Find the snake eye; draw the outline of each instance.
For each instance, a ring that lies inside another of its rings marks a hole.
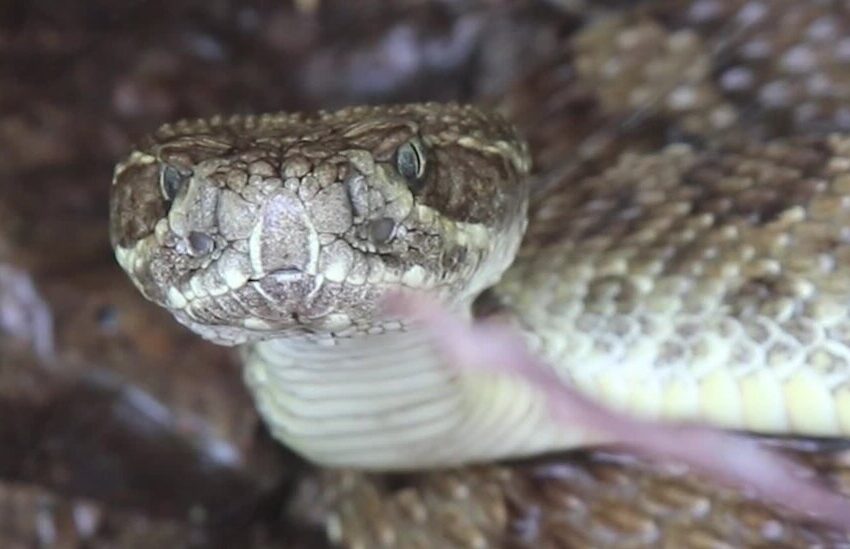
[[[426,161],[424,147],[418,139],[413,139],[405,143],[399,147],[396,153],[396,166],[398,171],[406,180],[412,191],[419,191],[423,187],[426,167]]]
[[[164,165],[160,172],[160,184],[163,195],[166,200],[170,202],[174,200],[186,180],[190,174],[181,173],[178,169],[170,165]]]

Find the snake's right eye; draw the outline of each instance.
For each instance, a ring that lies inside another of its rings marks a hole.
[[[405,179],[411,189],[415,192],[420,191],[424,185],[426,166],[426,156],[424,148],[421,142],[417,139],[413,139],[399,147],[396,153],[396,167],[398,171]]]
[[[172,202],[189,176],[188,174],[182,173],[176,168],[170,165],[164,165],[160,172],[160,184],[163,196],[167,201]]]

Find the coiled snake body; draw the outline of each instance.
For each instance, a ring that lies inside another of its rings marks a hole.
[[[565,432],[553,424],[535,391],[514,379],[459,374],[443,367],[428,341],[402,319],[387,318],[380,309],[380,296],[392,288],[427,289],[462,315],[484,289],[527,335],[530,346],[567,380],[605,403],[651,417],[701,420],[725,427],[768,433],[841,436],[850,430],[847,299],[850,295],[847,226],[850,221],[850,141],[780,142],[748,149],[700,151],[674,145],[655,155],[626,157],[602,177],[590,178],[553,194],[535,208],[524,243],[515,259],[526,222],[528,156],[525,144],[501,117],[466,106],[422,104],[391,107],[364,107],[314,115],[280,115],[187,122],[164,127],[116,169],[112,206],[112,234],[118,260],[146,297],[170,309],[181,322],[217,343],[243,345],[247,379],[262,413],[276,437],[318,463],[373,469],[414,469],[539,453],[592,442],[592,434]]]
[[[388,107],[364,107],[314,115],[282,114],[185,122],[165,126],[117,167],[113,186],[111,234],[119,262],[146,297],[171,310],[177,319],[213,342],[242,345],[248,383],[274,435],[316,463],[357,468],[411,470],[535,454],[596,442],[592,433],[568,432],[553,424],[536,391],[512,378],[464,374],[445,368],[425,337],[403,319],[386,318],[379,299],[388,289],[427,289],[459,314],[467,314],[482,293],[525,334],[530,347],[567,381],[609,405],[654,418],[697,419],[724,427],[773,434],[844,436],[850,431],[850,320],[850,260],[850,142],[841,138],[789,141],[730,148],[669,147],[655,154],[625,156],[602,174],[548,189],[527,216],[530,162],[526,144],[502,117],[468,106],[419,104]],[[463,518],[472,523],[498,523],[522,482],[485,469],[466,485],[480,488],[464,505],[502,489],[494,516]],[[340,490],[362,495],[363,488],[349,478]],[[426,489],[419,506],[429,509]]]

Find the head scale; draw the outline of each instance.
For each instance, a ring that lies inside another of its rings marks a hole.
[[[419,104],[388,107],[358,107],[312,115],[283,114],[190,121],[164,126],[115,168],[111,203],[111,236],[119,263],[147,298],[170,309],[177,319],[207,338],[225,344],[288,336],[356,335],[380,327],[379,299],[388,290],[411,289],[431,291],[450,305],[466,306],[480,291],[493,284],[512,261],[525,227],[529,160],[526,146],[502,118],[468,106]]]

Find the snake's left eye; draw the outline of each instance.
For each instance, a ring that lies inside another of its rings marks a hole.
[[[406,180],[412,191],[416,192],[420,190],[424,184],[426,169],[426,157],[424,147],[418,139],[413,139],[398,147],[396,154],[396,166],[398,171]]]
[[[160,171],[160,185],[164,198],[171,203],[175,198],[182,187],[191,174],[183,173],[173,166],[165,164]]]

